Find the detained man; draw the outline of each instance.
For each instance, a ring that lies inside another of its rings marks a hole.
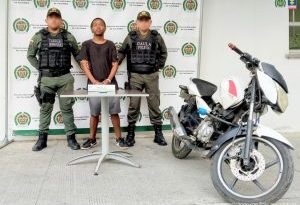
[[[115,45],[112,41],[105,39],[104,35],[106,28],[106,24],[104,20],[100,18],[95,18],[91,23],[90,27],[93,34],[93,38],[82,43],[82,47],[78,59],[80,60],[80,64],[88,79],[88,84],[102,84],[106,85],[109,84],[113,84],[118,88],[117,82],[115,78],[115,75],[118,69],[117,53]],[[90,135],[88,139],[83,143],[82,148],[87,149],[92,147],[96,145],[96,137],[97,129],[99,121],[99,117],[101,113],[101,103],[99,97],[89,97],[90,115]],[[113,125],[114,129],[115,137],[115,143],[118,147],[125,148],[127,147],[121,135],[120,120],[118,113],[122,112],[121,111],[120,106],[120,97],[109,97],[109,112],[111,116],[111,121]]]

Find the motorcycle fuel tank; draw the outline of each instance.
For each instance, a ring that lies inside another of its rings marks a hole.
[[[228,108],[238,104],[239,103],[243,100],[244,96],[244,91],[240,83],[236,78],[232,77],[231,77],[223,80],[220,86],[220,102],[222,105],[224,109],[228,109]]]

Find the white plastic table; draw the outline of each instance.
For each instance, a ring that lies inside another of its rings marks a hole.
[[[94,175],[98,175],[98,171],[101,164],[105,159],[113,159],[138,168],[141,166],[136,163],[129,158],[132,154],[122,151],[114,151],[110,152],[109,149],[109,104],[108,97],[146,97],[150,95],[136,90],[117,90],[115,94],[102,93],[98,92],[89,92],[86,90],[76,90],[74,91],[66,91],[61,94],[60,97],[100,97],[101,101],[101,116],[102,148],[97,152],[96,152],[82,156],[68,162],[68,165],[72,165],[98,159],[98,163],[94,172]]]

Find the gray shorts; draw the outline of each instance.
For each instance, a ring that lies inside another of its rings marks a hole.
[[[99,97],[91,97],[89,98],[90,114],[93,116],[99,116],[101,112],[101,101]],[[118,97],[109,97],[109,114],[117,114],[121,112],[120,103],[120,98]]]

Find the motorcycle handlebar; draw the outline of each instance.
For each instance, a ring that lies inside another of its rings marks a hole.
[[[243,52],[238,48],[236,47],[237,46],[231,43],[228,44],[228,45],[231,49],[237,53],[237,54],[242,55],[245,53]]]
[[[229,43],[228,46],[234,51],[241,56],[240,59],[241,61],[245,63],[247,68],[250,69],[254,68],[252,67],[257,67],[260,61],[258,59],[254,58],[249,54],[242,51],[233,44],[231,43]]]

